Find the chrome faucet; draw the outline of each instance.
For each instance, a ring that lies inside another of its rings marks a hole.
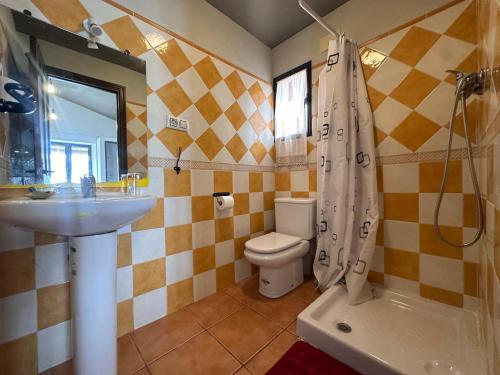
[[[87,174],[82,178],[80,178],[81,182],[81,191],[84,198],[95,198],[96,196],[96,181],[95,177],[91,174]]]

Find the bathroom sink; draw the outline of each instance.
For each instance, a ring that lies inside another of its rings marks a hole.
[[[73,194],[55,195],[45,200],[35,200],[25,197],[0,201],[0,219],[14,225],[40,232],[69,236],[86,236],[112,232],[138,219],[144,215],[155,205],[156,199],[151,196],[132,196],[121,193],[98,193],[96,198],[82,198],[81,195]]]

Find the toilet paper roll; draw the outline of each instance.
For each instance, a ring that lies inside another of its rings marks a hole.
[[[234,204],[234,200],[232,196],[220,196],[216,198],[217,204],[217,209],[220,210],[224,210],[233,208]]]

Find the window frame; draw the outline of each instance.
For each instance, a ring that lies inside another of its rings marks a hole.
[[[306,70],[307,90],[306,100],[308,105],[307,110],[307,137],[312,136],[312,75],[312,65],[311,61],[308,61],[278,76],[273,79],[273,112],[275,117],[276,111],[276,100],[277,86],[278,82],[291,76],[303,70]],[[275,129],[273,132],[276,141]]]

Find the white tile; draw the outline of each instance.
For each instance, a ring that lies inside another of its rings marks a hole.
[[[60,284],[69,281],[68,250],[68,243],[60,243],[58,244],[53,244],[35,247],[35,268],[36,286],[39,288],[47,286]]]
[[[382,246],[375,246],[375,249],[374,254],[372,259],[371,270],[377,272],[384,273],[384,247]]]
[[[251,125],[248,121],[244,121],[246,122],[238,129],[238,134],[243,142],[247,148],[250,148],[256,140],[257,136],[254,130]],[[240,164],[242,164],[242,161],[240,161]]]
[[[463,193],[474,193],[474,189],[473,187],[472,180],[469,168],[468,160],[463,160],[462,163],[462,189]],[[479,180],[479,176],[480,175],[479,170],[479,163],[477,159],[478,158],[474,158],[473,157],[475,170]]]
[[[213,171],[209,170],[191,170],[191,192],[193,196],[208,196],[213,194],[214,190],[214,186]]]
[[[197,48],[195,48],[184,42],[179,39],[176,39],[176,41],[186,55],[191,64],[194,65],[207,56],[206,53],[203,52]]]
[[[170,35],[161,31],[156,27],[153,26],[148,23],[142,21],[135,17],[131,17],[133,21],[136,25],[151,47],[157,47],[161,45],[171,39]],[[96,9],[97,13],[100,11]]]
[[[234,193],[248,193],[249,191],[249,172],[236,171],[234,172],[233,173],[233,187]],[[273,180],[274,182],[274,178],[273,176]],[[265,172],[264,175],[266,174]]]
[[[173,284],[180,281],[184,280],[193,276],[193,256],[192,249],[188,251],[184,251],[173,255],[167,256],[166,261],[166,273],[167,285]]]
[[[438,40],[416,65],[416,69],[428,74],[438,79],[443,80],[448,74],[446,70],[459,65],[474,49],[475,45],[462,41],[458,39],[442,35]]]
[[[275,212],[274,210],[270,210],[268,211],[264,211],[264,229],[265,231],[274,230],[275,228]]]
[[[419,223],[388,220],[383,220],[384,228],[384,246],[402,250],[418,252],[419,250]]]
[[[234,234],[235,238],[244,237],[242,236],[249,235],[250,233],[250,215],[246,214],[248,215],[242,215],[234,216]]]
[[[199,76],[193,66],[176,77],[176,79],[193,103],[196,102],[204,95],[209,91]]]
[[[136,264],[160,258],[165,256],[165,231],[163,227],[154,229],[132,232],[131,238],[132,246],[132,260],[133,264]]]
[[[238,282],[250,276],[251,274],[251,264],[244,258],[242,258],[235,261],[235,281]]]
[[[439,224],[443,225],[461,227],[463,224],[463,198],[461,193],[444,193],[441,205],[439,219]],[[434,224],[434,214],[439,193],[420,193],[419,198],[419,213],[420,217],[419,222],[427,224]]]
[[[148,140],[148,157],[170,158],[170,159],[175,157],[155,135]],[[149,113],[148,111],[148,115],[149,117]]]
[[[153,49],[152,49],[142,55],[142,57],[146,62],[147,73],[146,78],[148,86],[154,91],[158,90],[160,88],[169,82],[174,78],[166,66]]]
[[[165,226],[168,227],[192,223],[192,204],[190,195],[183,197],[173,197],[165,198],[164,203],[164,210]]]
[[[435,133],[423,144],[416,150],[417,152],[440,151],[444,150],[447,148],[449,136],[449,129],[442,127]],[[457,134],[453,134],[452,149],[457,149],[465,147],[465,143],[464,138]]]
[[[92,0],[80,0],[80,2],[92,16],[92,18],[100,24],[103,24],[124,16],[125,14],[124,12],[113,6],[109,5],[105,3],[99,3]]]
[[[250,118],[252,114],[256,111],[257,108],[253,100],[250,96],[247,90],[237,99],[237,101],[240,106],[246,117],[246,118]]]
[[[368,80],[368,84],[379,91],[387,95],[388,95],[400,84],[410,71],[411,67],[396,60],[392,58],[388,57]]]
[[[249,193],[249,207],[250,213],[252,213],[264,211],[263,198],[263,193],[261,192],[251,192],[253,193]]]
[[[395,33],[381,39],[368,45],[368,48],[370,48],[380,52],[386,55],[389,55],[410,28],[406,28]]]
[[[207,246],[215,244],[215,224],[214,220],[205,221],[193,223],[192,228],[192,235],[193,249]]]
[[[157,197],[158,198],[164,198],[164,179],[163,168],[149,167],[148,170],[148,182],[147,193]]]
[[[32,231],[23,230],[13,226],[3,221],[0,221],[0,252],[3,251],[26,248],[34,246],[34,235]]]
[[[116,299],[116,303],[133,298],[133,277],[132,266],[128,266],[126,267],[122,267],[117,269],[116,282],[117,292]]]
[[[291,171],[290,175],[291,185],[291,191],[309,191],[309,171],[307,170],[303,170],[299,171]]]
[[[234,98],[232,94],[224,80],[222,80],[213,87],[212,87],[210,91],[213,96],[221,108],[223,112],[227,110],[234,102]]]
[[[148,110],[147,115],[147,125],[153,134],[157,134],[166,127],[167,118],[168,114],[168,110],[166,106],[159,97],[156,93],[152,93],[147,96],[147,106]]]
[[[406,163],[402,164],[387,164],[382,166],[383,170],[383,182],[384,192],[393,193],[419,192],[419,167],[418,163]]]
[[[256,82],[256,78],[253,77],[243,72],[239,71],[239,74],[244,84],[247,89],[251,86]]]
[[[479,300],[477,297],[469,296],[465,294],[463,296],[463,307],[466,311],[467,310],[477,313],[479,310]]]
[[[223,78],[225,78],[234,71],[234,68],[222,61],[217,58],[212,58],[212,60],[217,69]]]
[[[67,361],[72,357],[71,325],[69,320],[55,325],[37,332],[38,371],[41,372]]]
[[[272,172],[263,172],[263,191],[266,192],[271,192],[275,191],[275,174]]]
[[[186,110],[182,114],[182,118],[188,121],[189,125],[188,134],[194,139],[199,138],[209,127],[208,123],[201,114],[196,107],[196,106],[192,105]],[[187,155],[182,155],[185,157]]]
[[[463,261],[445,257],[436,256],[425,254],[420,254],[420,283],[447,290],[459,293],[463,293]]]
[[[265,101],[261,103],[258,109],[262,116],[266,124],[270,123],[273,117],[273,109],[269,102],[270,101],[265,100]],[[314,106],[314,103],[312,103],[312,106]]]
[[[131,224],[125,226],[121,228],[120,227],[117,231],[117,234],[131,233]]]
[[[167,314],[167,291],[165,286],[134,298],[133,301],[134,329],[136,329],[161,318]]]
[[[184,160],[198,161],[202,161],[207,162],[209,161],[207,157],[199,147],[196,143],[192,143],[192,144],[188,146],[183,155]]]
[[[226,148],[222,148],[212,160],[213,162],[229,164],[234,164],[235,162],[234,158],[233,157]],[[220,116],[223,117],[224,115]]]
[[[275,196],[277,198],[291,197],[291,192],[289,191],[276,191]]]
[[[419,283],[414,281],[387,274],[384,274],[384,285],[388,288],[398,290],[417,295],[419,294]]]
[[[35,289],[31,291],[20,293],[4,298],[0,298],[0,344],[2,344],[32,333],[37,330],[37,298]]]
[[[406,106],[395,100],[390,97],[386,97],[384,101],[379,105],[373,113],[376,127],[384,132],[384,133],[389,134],[410,114],[412,110]]]
[[[489,241],[492,242],[494,241],[495,218],[495,211],[496,211],[495,207],[491,202],[487,200],[486,203],[486,212],[485,216],[486,220],[485,224],[486,232],[486,236]]]
[[[416,107],[415,111],[442,126],[446,125],[450,121],[455,99],[455,87],[447,82],[443,81]]]
[[[220,242],[215,245],[215,257],[216,267],[220,267],[229,263],[234,262],[234,240],[227,240],[229,241]]]
[[[265,128],[263,132],[259,136],[262,143],[266,149],[266,150],[270,150],[271,148],[274,144],[274,135],[270,129],[269,128]]]
[[[443,34],[460,15],[469,3],[466,1],[464,1],[447,9],[429,17],[427,17],[422,21],[421,21],[416,24],[418,26],[437,33]]]
[[[480,247],[479,243],[482,241],[478,241],[473,245],[463,249],[463,260],[466,261],[475,263],[480,264]],[[463,227],[463,239],[464,243],[472,241],[475,236],[477,232],[477,228],[471,228]]]
[[[233,137],[236,133],[236,131],[232,125],[227,118],[225,114],[222,114],[211,126],[212,129],[216,134],[219,139],[224,145],[228,143]]]
[[[412,151],[395,140],[392,137],[388,136],[377,146],[376,151],[376,156],[387,156],[391,155],[410,154],[412,153]]]
[[[216,292],[216,273],[215,269],[194,275],[193,280],[194,298],[194,302],[200,300]]]

